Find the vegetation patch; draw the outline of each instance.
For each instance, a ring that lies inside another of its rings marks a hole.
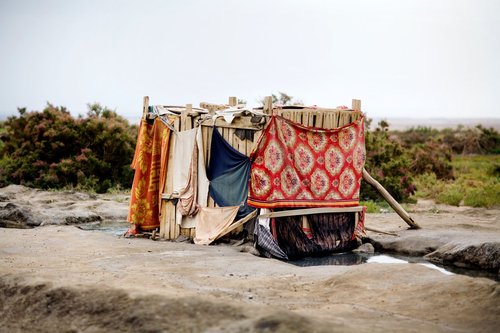
[[[89,105],[87,115],[75,118],[63,107],[56,107],[49,104],[42,112],[33,111],[29,112],[24,108],[18,109],[19,115],[10,117],[0,125],[0,185],[17,184],[46,189],[74,188],[101,193],[115,187],[130,188],[133,176],[130,166],[133,157],[137,133],[137,127],[129,125],[128,121],[111,110],[96,104]]]

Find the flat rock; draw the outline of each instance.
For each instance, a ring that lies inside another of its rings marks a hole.
[[[9,203],[0,206],[0,227],[11,228],[29,228],[41,225],[41,220],[34,217],[30,210],[19,206],[13,203],[7,202]]]
[[[484,243],[476,245],[466,245],[449,243],[439,248],[435,251],[426,255],[425,259],[438,264],[445,265],[453,265],[458,267],[478,269],[482,269],[498,273],[500,273],[500,242],[493,242],[489,243]]]
[[[375,248],[374,247],[371,243],[365,243],[363,244],[357,248],[353,250],[352,251],[352,252],[357,253],[366,253],[370,254],[375,252]]]
[[[75,225],[100,221],[125,221],[128,213],[128,194],[105,194],[101,195],[85,193],[74,191],[46,191],[34,189],[19,185],[10,185],[0,189],[0,227],[21,228],[27,228],[46,225]]]

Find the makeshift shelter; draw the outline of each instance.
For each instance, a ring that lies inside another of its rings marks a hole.
[[[198,109],[189,104],[184,107],[162,106],[149,106],[149,98],[145,96],[143,115],[133,165],[136,171],[133,185],[129,220],[132,224],[131,234],[151,231],[166,239],[175,239],[181,235],[194,240],[198,244],[208,244],[229,233],[241,231],[244,224],[250,221],[248,230],[255,233],[257,245],[265,255],[288,259],[328,252],[345,251],[355,247],[364,231],[364,209],[358,205],[360,179],[369,177],[363,167],[365,158],[364,135],[364,122],[360,100],[353,100],[352,107],[325,108],[298,106],[273,106],[271,97],[266,97],[263,108],[248,109],[243,105],[238,105],[235,97],[229,97],[229,103],[224,105],[201,103]],[[407,214],[394,202],[389,201],[401,215]],[[381,186],[370,177],[372,186]],[[406,222],[416,225],[407,215]]]

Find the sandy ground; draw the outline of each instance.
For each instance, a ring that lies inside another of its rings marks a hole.
[[[144,239],[125,239],[98,231],[87,231],[66,225],[48,225],[31,229],[0,229],[0,332],[336,332],[497,332],[500,325],[500,284],[492,279],[445,274],[419,264],[383,264],[371,263],[353,266],[322,266],[300,267],[276,260],[260,258],[229,245],[205,246]],[[368,214],[366,225],[398,234],[391,236],[369,232],[369,236],[375,247],[389,251],[434,256],[434,260],[466,266],[492,267],[491,271],[498,273],[498,247],[500,240],[499,210],[484,210],[438,206],[423,201],[412,214],[423,230],[409,230],[395,214]]]

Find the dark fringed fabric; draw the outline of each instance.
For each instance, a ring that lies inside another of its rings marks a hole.
[[[323,214],[306,215],[313,235],[311,239],[307,237],[302,228],[302,216],[296,216],[276,218],[275,221],[277,242],[280,247],[291,260],[311,256],[324,255],[329,253],[349,251],[355,248],[357,244],[353,237],[355,222],[355,213],[327,213]]]

